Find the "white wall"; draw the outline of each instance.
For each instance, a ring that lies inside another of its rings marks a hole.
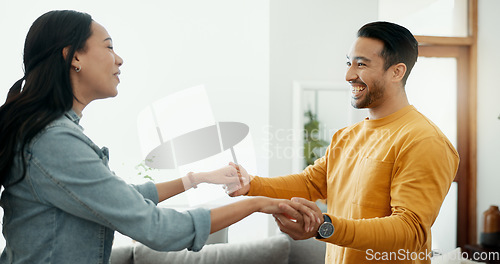
[[[85,109],[82,121],[87,133],[96,143],[110,147],[112,158],[111,164],[120,176],[127,177],[131,170],[142,158],[139,151],[136,123],[137,115],[148,103],[177,91],[204,83],[217,121],[236,121],[248,124],[255,135],[254,144],[262,145],[262,130],[253,128],[267,127],[268,121],[268,60],[269,55],[268,40],[268,6],[266,1],[233,1],[229,0],[205,1],[198,0],[182,1],[169,1],[149,0],[145,2],[101,1],[64,1],[60,0],[42,1],[2,1],[0,11],[0,30],[2,37],[0,48],[1,61],[0,100],[4,101],[8,88],[22,76],[22,50],[25,36],[33,20],[46,11],[54,9],[73,9],[89,12],[95,20],[105,26],[113,39],[116,52],[124,58],[119,95],[115,98],[93,102]],[[259,169],[267,172],[267,161],[260,157]],[[257,156],[264,157],[262,148],[256,148],[261,151]]]
[[[478,13],[479,13],[478,28],[478,86],[477,131],[477,165],[478,169],[477,174],[477,210],[478,232],[481,232],[483,225],[483,218],[482,213],[487,210],[490,205],[496,205],[500,206],[500,136],[500,121],[498,118],[500,114],[500,88],[496,77],[500,69],[497,62],[500,61],[500,51],[497,44],[500,43],[500,36],[498,33],[498,26],[500,23],[500,18],[496,15],[496,11],[500,9],[500,1],[494,0],[479,0]]]
[[[309,1],[297,0],[272,0],[270,4],[270,123],[269,134],[269,175],[276,176],[292,173],[292,142],[291,138],[292,128],[292,108],[297,106],[292,105],[292,81],[310,82],[324,82],[345,83],[344,75],[346,66],[346,56],[359,28],[366,23],[377,20],[378,14],[378,2],[371,0],[339,1],[323,0]]]

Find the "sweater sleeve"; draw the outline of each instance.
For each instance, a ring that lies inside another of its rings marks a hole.
[[[360,250],[390,251],[394,252],[401,249],[406,249],[412,251],[418,251],[430,238],[430,228],[438,214],[442,203],[456,174],[459,160],[458,155],[448,141],[438,137],[430,137],[414,143],[412,147],[403,151],[394,164],[394,173],[390,188],[390,198],[391,214],[386,217],[353,220],[336,217],[334,211],[330,214],[335,230],[334,235],[324,241]]]
[[[250,185],[249,196],[265,196],[274,198],[289,199],[295,197],[301,197],[313,201],[326,198],[327,191],[326,176],[326,171],[328,151],[325,156],[316,160],[314,164],[309,166],[302,172],[298,174],[293,174],[285,176],[271,178],[267,178],[255,176],[252,180]]]

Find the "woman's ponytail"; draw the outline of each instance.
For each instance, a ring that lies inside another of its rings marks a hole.
[[[22,89],[22,85],[25,80],[25,77],[23,77],[15,83],[14,84],[9,90],[8,94],[7,95],[6,103],[10,101],[16,96],[20,94]]]

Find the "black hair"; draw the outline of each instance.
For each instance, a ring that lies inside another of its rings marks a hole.
[[[85,49],[85,43],[92,33],[91,28],[92,18],[88,14],[70,10],[61,10],[45,13],[34,21],[26,37],[23,56],[24,70],[24,76],[11,87],[8,93],[6,101],[0,108],[0,184],[5,186],[15,157],[18,153],[22,162],[22,173],[18,183],[25,177],[26,171],[25,148],[33,138],[37,134],[50,123],[72,108],[74,96],[69,74],[74,53]],[[65,57],[62,50],[68,48]]]
[[[358,30],[357,36],[377,39],[384,43],[384,47],[380,55],[385,61],[384,65],[386,70],[393,65],[400,63],[404,63],[407,68],[405,75],[402,80],[404,86],[405,85],[408,77],[418,57],[418,43],[410,31],[404,27],[390,22],[380,21],[366,24]]]

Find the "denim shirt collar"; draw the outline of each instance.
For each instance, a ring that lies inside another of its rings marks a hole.
[[[65,116],[81,128],[83,129],[84,128],[79,125],[79,122],[81,118],[78,114],[71,109],[72,110],[67,111],[65,114]]]

